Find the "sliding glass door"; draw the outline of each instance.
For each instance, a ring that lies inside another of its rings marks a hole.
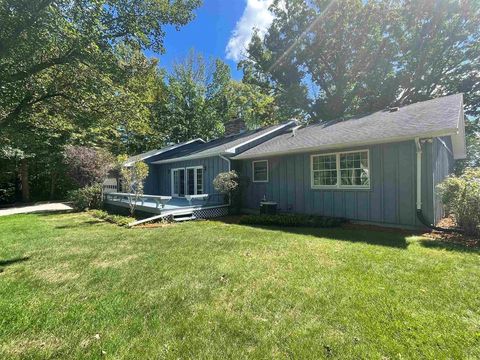
[[[172,169],[172,196],[178,197],[182,197],[186,195],[198,195],[203,194],[204,171],[202,167],[189,167],[187,168],[182,168]]]
[[[185,196],[185,171],[184,167],[179,169],[172,169],[172,196],[181,197]]]
[[[198,195],[203,194],[203,167],[192,167],[186,169],[187,171],[187,194],[190,195]]]

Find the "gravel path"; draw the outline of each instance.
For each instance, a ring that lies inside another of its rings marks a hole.
[[[28,213],[43,212],[51,212],[71,210],[73,209],[71,207],[63,203],[47,203],[45,204],[34,205],[8,208],[4,209],[0,209],[0,216],[4,216],[8,215]]]

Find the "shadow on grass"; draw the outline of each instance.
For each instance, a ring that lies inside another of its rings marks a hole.
[[[476,246],[470,247],[465,244],[439,240],[421,240],[420,243],[422,246],[431,249],[436,249],[443,250],[460,252],[478,254],[480,255],[480,247]]]
[[[26,215],[31,214],[33,214],[41,216],[52,216],[64,214],[68,214],[75,213],[76,211],[72,209],[73,210],[48,210],[50,211],[41,210],[28,213],[26,213]]]
[[[88,227],[94,225],[98,225],[106,223],[100,220],[89,220],[87,221],[86,221],[78,223],[74,223],[70,224],[62,225],[55,226],[55,229],[71,229],[75,228]]]
[[[352,242],[353,243],[363,243],[372,245],[383,246],[401,249],[407,249],[408,245],[407,239],[410,235],[405,233],[401,233],[382,231],[378,231],[358,229],[351,229],[339,227],[331,228],[298,227],[282,227],[270,226],[250,225],[240,224],[238,225],[254,228],[276,231],[287,232],[293,234],[312,236],[320,238],[325,238],[331,240]]]
[[[10,265],[12,265],[16,263],[23,262],[28,260],[31,258],[28,256],[23,256],[25,257],[20,257],[9,259],[4,260],[0,260],[0,272],[3,272],[4,268]]]

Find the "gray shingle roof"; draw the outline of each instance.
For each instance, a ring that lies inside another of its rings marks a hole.
[[[177,161],[198,158],[204,158],[214,156],[221,154],[228,154],[232,155],[235,154],[234,148],[238,147],[243,144],[262,137],[294,124],[290,122],[285,124],[271,126],[254,130],[247,131],[242,133],[213,140],[209,142],[199,145],[189,151],[183,152],[172,151],[168,156],[159,161],[159,163]]]
[[[168,152],[175,149],[179,149],[185,146],[186,145],[198,143],[200,144],[205,142],[201,139],[195,139],[193,140],[181,143],[175,144],[170,145],[160,149],[156,149],[130,157],[128,158],[126,164],[125,162],[125,166],[129,166],[138,161],[142,161],[152,157],[155,156]]]
[[[363,117],[324,124],[313,124],[296,130],[295,137],[291,131],[275,137],[234,157],[234,159],[252,158],[285,153],[307,151],[311,149],[325,149],[405,140],[425,136],[441,136],[456,133],[459,129],[463,105],[463,94],[456,94],[400,107],[396,112],[384,111],[379,111]]]

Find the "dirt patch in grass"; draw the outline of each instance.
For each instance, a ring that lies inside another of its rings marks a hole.
[[[134,229],[145,228],[160,228],[172,226],[175,224],[172,222],[156,222],[154,223],[148,223],[141,225],[135,226]]]
[[[61,265],[61,266],[53,268],[40,269],[35,271],[35,276],[40,279],[47,282],[52,283],[59,283],[71,281],[76,279],[80,276],[78,273],[70,271],[67,265]]]
[[[131,255],[118,259],[99,259],[95,260],[92,264],[94,267],[101,268],[117,268],[122,266],[138,258],[138,255]]]
[[[51,351],[56,349],[60,347],[61,343],[60,339],[53,337],[48,337],[44,339],[24,339],[14,340],[7,344],[0,346],[0,349],[4,352],[13,356],[24,356],[29,353],[33,351]]]
[[[438,231],[433,231],[422,235],[432,240],[455,244],[456,245],[461,245],[465,246],[469,248],[480,248],[480,238],[469,236],[456,232],[451,233]],[[446,217],[441,220],[437,225],[438,227],[446,229],[452,229],[457,228],[456,220],[452,217]]]
[[[480,248],[480,239],[467,236],[457,233],[446,233],[437,231],[433,231],[422,236],[426,237],[432,241],[438,241],[446,243],[451,243],[457,245],[461,245],[470,248]]]

